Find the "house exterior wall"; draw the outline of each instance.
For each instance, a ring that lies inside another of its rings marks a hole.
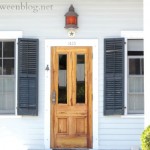
[[[13,9],[0,10],[0,31],[22,31],[24,38],[39,38],[39,110],[39,114],[37,117],[21,116],[0,116],[0,142],[0,149],[9,147],[10,146],[20,149],[41,149],[45,149],[44,140],[44,128],[45,106],[45,68],[45,39],[64,39],[68,38],[67,32],[64,28],[65,24],[64,14],[68,11],[70,4],[74,5],[76,11],[79,15],[79,28],[76,33],[75,39],[98,39],[98,54],[99,60],[98,64],[99,72],[98,106],[99,110],[98,115],[98,141],[99,149],[129,150],[132,146],[140,146],[140,135],[144,127],[144,118],[140,116],[103,116],[103,95],[104,89],[103,83],[104,75],[103,77],[104,55],[104,38],[111,37],[121,37],[121,31],[139,31],[143,30],[143,0],[105,0],[101,1],[95,0],[89,1],[91,0],[67,0],[63,1],[59,0],[42,0],[35,1],[33,0],[28,2],[23,1],[23,5],[36,5],[40,6],[43,5],[50,6],[48,10],[39,11],[35,13],[30,9],[17,10]],[[11,3],[7,0],[0,0],[0,4],[9,5],[17,4],[21,5],[20,0],[13,0]],[[5,140],[9,145],[4,144]]]
[[[144,54],[144,58],[145,62],[144,63],[145,74],[144,76],[145,80],[144,84],[145,94],[145,127],[147,127],[150,123],[149,115],[150,113],[149,104],[150,106],[149,93],[149,89],[148,91],[149,87],[148,87],[149,85],[150,84],[146,84],[150,82],[150,78],[149,77],[150,73],[148,68],[149,68],[150,59],[149,58],[149,41],[148,34],[150,33],[150,29],[149,27],[150,23],[148,15],[147,15],[149,11],[148,4],[150,4],[150,2],[146,0],[144,2],[144,28],[145,35],[144,33],[145,37],[144,47],[145,51]]]

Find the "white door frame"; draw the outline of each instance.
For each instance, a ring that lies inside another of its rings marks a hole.
[[[44,139],[45,149],[49,149],[50,147],[50,94],[51,76],[50,78],[51,70],[51,63],[50,65],[51,59],[51,47],[54,46],[90,46],[92,47],[93,55],[93,149],[98,149],[98,39],[46,39],[45,42],[45,68],[48,64],[49,69],[50,69],[49,71],[45,71],[45,96],[44,101],[45,99],[44,120]]]

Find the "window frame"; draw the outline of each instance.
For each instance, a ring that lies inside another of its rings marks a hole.
[[[125,38],[125,53],[124,58],[125,56],[124,61],[125,61],[124,66],[124,83],[125,81],[124,88],[124,102],[125,102],[124,104],[126,108],[123,116],[121,117],[132,117],[134,118],[139,117],[137,118],[142,117],[143,119],[144,115],[145,114],[128,114],[127,110],[128,110],[127,108],[128,104],[127,106],[128,102],[127,104],[128,92],[128,81],[127,83],[128,79],[128,56],[129,58],[128,53],[127,45],[128,41],[129,40],[140,39],[144,39],[144,35],[143,31],[122,31],[121,33],[121,37]],[[143,50],[144,52],[144,49]],[[144,59],[144,56],[143,57]]]
[[[8,118],[10,115],[10,117],[15,116],[17,116],[17,99],[18,85],[17,87],[18,82],[17,80],[18,76],[17,71],[18,73],[18,38],[22,38],[22,31],[0,31],[0,41],[14,41],[15,43],[15,47],[14,52],[15,50],[14,59],[15,59],[14,68],[15,84],[15,114],[0,114],[0,118],[6,118],[4,117]]]
[[[3,63],[2,70],[2,74],[0,74],[0,78],[13,78],[16,83],[16,66],[15,62],[16,58],[16,50],[15,45],[16,41],[14,40],[0,40],[0,42],[4,43],[5,42],[13,42],[14,44],[14,57],[4,57],[4,51],[2,47],[2,54],[3,54],[1,58],[3,61],[3,62],[2,65]],[[4,64],[4,60],[14,60],[14,73],[12,74],[3,74]],[[10,113],[6,113],[2,111],[2,114],[1,111],[0,109],[0,115],[14,115],[15,113],[15,108],[14,109],[14,113]],[[15,90],[14,93],[14,98],[17,98],[15,96]],[[15,88],[16,88],[16,85],[12,86]],[[16,107],[16,99],[15,100],[15,105]],[[2,46],[3,48],[3,43]],[[5,111],[7,112],[7,110]]]
[[[129,78],[130,74],[129,74],[129,61],[130,59],[143,59],[144,60],[144,56],[143,55],[139,55],[139,56],[128,56],[128,58],[127,58],[128,60],[127,61],[128,61],[128,77],[127,78]],[[128,108],[127,108],[127,112],[129,115],[136,115],[136,114],[140,114],[141,115],[144,114],[144,109],[143,112],[140,113],[140,112],[139,113],[130,113],[128,112]],[[143,77],[144,78],[144,74],[140,74],[140,75],[136,74],[130,76],[134,76],[135,78],[137,75],[138,77]],[[129,86],[127,88],[128,89],[127,98],[129,96],[129,93],[132,94],[129,92]],[[136,94],[144,94],[144,92],[143,93],[136,92]],[[143,88],[145,88],[143,87]],[[141,64],[140,65],[141,65]],[[129,83],[128,83],[129,84]],[[128,107],[128,106],[127,106]]]

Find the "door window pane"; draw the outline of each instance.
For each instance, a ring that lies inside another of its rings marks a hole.
[[[3,42],[3,57],[14,57],[14,42]]]
[[[64,55],[59,55],[59,64],[58,79],[58,103],[68,104],[67,103],[67,55],[62,54]]]
[[[76,81],[76,103],[85,103],[85,55],[77,55],[77,65],[76,70],[77,68],[76,73],[77,78]]]

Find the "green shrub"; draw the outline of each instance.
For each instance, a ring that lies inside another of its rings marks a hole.
[[[142,148],[142,150],[150,150],[150,124],[143,132],[141,136]]]

